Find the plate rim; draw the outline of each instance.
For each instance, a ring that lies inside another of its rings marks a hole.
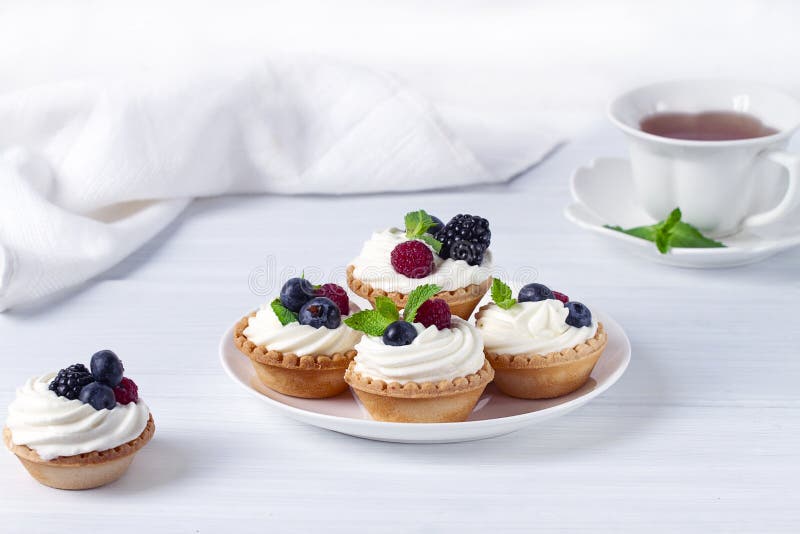
[[[420,429],[435,430],[471,429],[477,430],[517,423],[529,419],[533,419],[549,414],[555,415],[560,412],[567,412],[589,402],[603,393],[618,382],[629,366],[632,353],[632,348],[629,337],[620,324],[606,313],[600,311],[597,315],[602,316],[602,321],[611,325],[622,334],[621,338],[624,354],[621,364],[602,385],[576,398],[561,404],[537,411],[514,415],[474,421],[435,423],[407,423],[378,421],[318,413],[282,403],[263,394],[241,381],[228,364],[225,354],[227,345],[233,346],[232,335],[235,323],[228,327],[223,334],[218,347],[220,364],[229,378],[254,396],[279,410],[296,415],[295,419],[307,418],[350,426],[352,428],[373,428],[377,427],[389,430],[405,429],[414,430]],[[324,425],[326,429],[342,432],[329,427]],[[248,358],[242,354],[241,358]]]

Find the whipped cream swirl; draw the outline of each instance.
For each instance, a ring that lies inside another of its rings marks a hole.
[[[391,264],[391,252],[399,244],[407,240],[404,231],[396,228],[389,229],[373,233],[370,239],[364,243],[361,253],[350,263],[354,266],[353,276],[375,288],[390,292],[394,291],[407,294],[420,285],[429,284],[439,285],[443,291],[451,291],[473,284],[480,284],[489,278],[491,265],[491,252],[487,250],[481,265],[472,266],[463,260],[443,259],[434,253],[434,269],[430,275],[422,278],[410,278],[395,271]]]
[[[493,303],[482,308],[476,315],[476,324],[483,337],[485,346],[488,351],[500,354],[514,354],[533,353],[542,355],[571,348],[584,342],[595,335],[598,326],[594,320],[590,326],[577,328],[565,323],[569,311],[562,302],[554,299],[541,300],[543,301],[518,303],[506,310]]]
[[[481,369],[484,364],[483,344],[480,336],[472,324],[453,316],[450,329],[438,330],[436,326],[425,327],[418,323],[412,323],[418,334],[411,344],[403,346],[389,346],[384,344],[381,337],[365,335],[356,346],[355,371],[375,379],[379,379],[388,383],[395,382],[401,383],[412,382],[422,383],[449,380],[470,375]]]
[[[96,451],[111,449],[135,439],[145,430],[150,414],[148,407],[142,400],[124,405],[119,403],[111,410],[105,409],[97,410],[88,404],[58,396],[47,388],[56,374],[52,373],[29,380],[17,390],[16,398],[9,407],[6,425],[11,432],[12,442],[16,445],[24,445],[36,451],[43,460],[50,460],[60,456],[69,456]]]
[[[332,355],[336,353],[344,353],[353,349],[362,336],[362,332],[354,330],[342,322],[338,328],[330,329],[325,327],[317,328],[307,325],[302,325],[294,322],[283,326],[268,303],[261,307],[254,317],[250,317],[248,326],[243,332],[248,340],[259,346],[266,346],[268,349],[286,353],[292,353],[299,356],[308,355]],[[350,314],[360,311],[358,307],[351,303]]]

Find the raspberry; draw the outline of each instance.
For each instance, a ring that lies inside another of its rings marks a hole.
[[[565,304],[569,301],[569,297],[566,295],[557,291],[552,291],[553,297],[558,300]]]
[[[114,394],[117,403],[124,404],[134,403],[138,401],[138,387],[130,378],[125,377],[115,389],[114,387]]]
[[[350,305],[349,298],[343,287],[333,283],[329,283],[323,285],[315,291],[315,295],[328,298],[339,308],[340,315],[345,316],[350,314]]]
[[[391,251],[391,263],[395,271],[410,278],[422,278],[429,275],[432,272],[434,265],[433,253],[429,247],[421,241],[411,240],[399,244]]]
[[[446,301],[442,299],[429,299],[422,304],[418,309],[414,321],[423,324],[426,328],[434,324],[439,330],[451,328],[451,313],[448,305]]]
[[[72,400],[78,399],[81,391],[83,387],[95,381],[95,379],[85,365],[81,364],[74,364],[64,369],[60,370],[49,386],[49,390],[53,391],[59,396]]]

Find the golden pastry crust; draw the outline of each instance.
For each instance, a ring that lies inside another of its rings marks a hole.
[[[234,342],[238,349],[256,363],[289,369],[315,370],[332,369],[346,369],[356,354],[356,350],[351,350],[344,353],[337,353],[330,355],[307,355],[299,356],[293,353],[284,353],[279,351],[271,350],[264,346],[259,346],[248,340],[243,331],[248,327],[250,317],[254,316],[256,312],[253,312],[236,323],[234,331]]]
[[[528,399],[539,399],[554,398],[571,393],[586,384],[594,367],[601,356],[607,344],[607,334],[602,323],[599,323],[595,336],[577,346],[557,352],[542,355],[538,354],[523,354],[513,355],[485,352],[486,357],[495,370],[495,385],[504,393],[514,397]]]
[[[488,277],[485,281],[478,284],[472,284],[455,290],[438,292],[434,297],[445,300],[453,313],[463,319],[468,320],[475,308],[489,288],[492,282],[492,277]],[[353,292],[370,301],[374,306],[374,301],[377,296],[385,296],[391,299],[398,308],[404,308],[407,300],[408,295],[400,292],[389,292],[375,288],[353,276],[355,266],[349,265],[346,272],[348,285]]]
[[[403,384],[396,382],[387,383],[382,380],[371,378],[355,371],[355,362],[351,363],[345,374],[345,380],[351,387],[376,395],[391,397],[414,398],[431,398],[448,396],[483,388],[494,378],[494,371],[488,361],[484,360],[484,365],[476,372],[467,376],[438,382],[426,382],[422,383],[410,382]]]
[[[36,451],[24,445],[17,445],[13,443],[10,429],[3,427],[3,438],[7,448],[22,459],[31,462],[56,466],[71,467],[106,463],[135,454],[150,441],[155,431],[154,421],[151,413],[145,428],[139,436],[133,440],[113,448],[102,451],[95,451],[69,456],[62,456],[49,460],[43,460]]]
[[[485,355],[494,368],[540,368],[549,367],[561,363],[571,362],[589,357],[604,349],[607,343],[607,334],[602,323],[598,323],[597,331],[593,337],[578,345],[561,351],[544,354],[533,353],[513,354],[499,354],[486,350]]]

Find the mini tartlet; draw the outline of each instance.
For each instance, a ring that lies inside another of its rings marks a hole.
[[[238,349],[250,359],[258,377],[262,384],[282,394],[304,398],[326,398],[340,394],[348,388],[344,378],[345,371],[356,354],[354,347],[363,335],[342,322],[343,318],[359,310],[357,306],[351,304],[344,289],[334,283],[315,287],[302,278],[292,278],[283,285],[280,297],[240,320],[234,327],[234,342]]]
[[[522,288],[517,299],[512,298],[510,288],[495,278],[492,288],[493,303],[482,306],[476,315],[476,325],[484,340],[486,358],[495,370],[495,385],[505,394],[519,398],[532,399],[554,398],[571,393],[585,384],[607,345],[607,334],[602,324],[594,321],[588,308],[579,302],[570,301],[565,295],[553,291],[541,284],[530,284]]]
[[[472,411],[488,383],[493,379],[494,372],[484,356],[482,341],[474,326],[461,318],[452,316],[446,302],[440,299],[429,299],[441,289],[428,285],[412,290],[402,320],[393,302],[383,295],[376,298],[376,310],[364,311],[348,319],[348,324],[367,333],[356,346],[358,354],[348,368],[344,377],[373,419],[381,421],[427,423],[465,421]]]
[[[42,484],[59,489],[78,490],[99,487],[117,480],[127,471],[137,452],[151,440],[155,431],[153,418],[146,404],[138,398],[138,388],[129,378],[123,378],[122,364],[112,351],[101,351],[92,356],[91,371],[81,364],[76,364],[60,371],[28,380],[24,386],[18,389],[16,397],[9,408],[9,414],[3,433],[4,443],[34,478]]]
[[[405,308],[409,292],[423,285],[437,285],[441,288],[436,297],[447,302],[453,315],[468,319],[491,284],[491,253],[488,249],[491,239],[488,221],[480,217],[459,214],[446,224],[422,210],[405,215],[405,230],[391,228],[374,233],[364,244],[360,253],[347,268],[347,282],[352,291],[374,304],[377,297],[388,297],[397,307]]]

